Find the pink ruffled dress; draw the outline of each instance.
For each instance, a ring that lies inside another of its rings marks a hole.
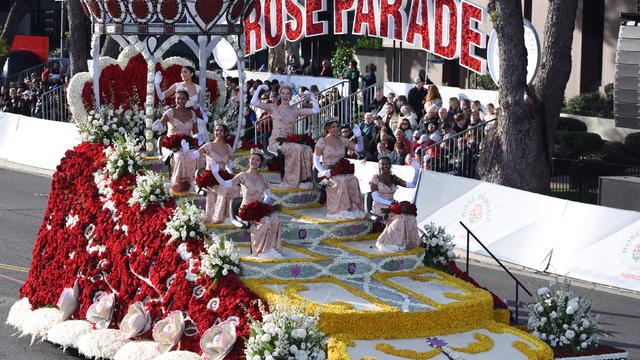
[[[389,214],[384,231],[379,236],[376,243],[376,247],[380,249],[392,247],[396,247],[400,250],[405,249],[412,249],[419,246],[419,241],[417,223],[416,217],[411,215],[401,214]],[[390,187],[379,180],[378,175],[374,175],[370,183],[377,185],[379,196],[386,200],[393,201],[394,194],[397,189],[397,185],[393,184]],[[373,212],[379,215],[384,215],[382,209],[389,207],[374,201],[373,206]]]
[[[363,210],[363,202],[361,196],[358,179],[352,174],[343,174],[330,177],[327,182],[326,192],[327,196],[327,209],[328,214],[337,214],[344,211],[348,211],[354,208],[358,210]],[[335,142],[332,146],[327,145],[323,136],[316,144],[316,149],[320,150],[322,157],[322,167],[327,170],[343,158],[348,147],[348,140],[343,137],[337,137],[340,141],[340,145],[336,146]]]
[[[256,257],[269,250],[275,250],[281,253],[282,249],[280,230],[280,222],[276,214],[273,213],[268,216],[263,217],[259,222],[254,222],[250,227],[251,238],[252,256]],[[246,171],[240,173],[234,177],[232,181],[233,185],[240,185],[243,196],[243,205],[256,201],[262,201],[264,192],[268,187],[268,183],[261,173],[250,173]]]
[[[197,166],[197,159],[194,159],[189,152],[184,152],[180,150],[175,153],[171,161],[172,170],[171,181],[171,186],[175,185],[179,181],[188,181],[190,185],[189,191],[194,191],[194,183]],[[191,136],[193,127],[196,120],[195,113],[191,112],[191,117],[188,121],[184,122],[174,117],[173,109],[169,109],[165,114],[169,118],[167,125],[168,129],[167,136],[176,135],[186,135]]]
[[[239,196],[239,189],[237,185],[230,188],[220,185],[216,185],[207,191],[205,221],[207,223],[216,224],[223,223],[225,218],[229,215],[229,204],[232,199]],[[231,148],[228,144],[224,144],[227,151],[223,153],[216,151],[212,142],[208,142],[199,149],[204,152],[206,159],[206,169],[210,170],[211,162],[214,161],[217,163],[220,169],[224,169],[226,166],[231,154]]]
[[[285,159],[285,174],[283,180],[283,184],[288,188],[297,188],[301,182],[305,181],[311,177],[312,167],[312,157],[313,153],[310,146],[295,143],[285,142],[280,145],[276,139],[281,138],[285,138],[292,134],[295,122],[300,114],[299,109],[291,106],[276,106],[271,114],[273,121],[273,126],[271,135],[269,139],[269,149],[275,152],[279,145]]]

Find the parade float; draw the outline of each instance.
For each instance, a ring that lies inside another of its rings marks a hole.
[[[204,224],[203,196],[193,193],[173,193],[167,187],[169,171],[158,155],[158,134],[151,126],[172,102],[159,100],[154,88],[155,73],[162,73],[162,89],[178,81],[182,66],[195,67],[201,88],[199,116],[204,112],[211,123],[220,120],[235,130],[234,168],[245,167],[249,153],[240,146],[243,101],[234,109],[225,102],[226,89],[220,76],[205,69],[209,53],[224,38],[243,57],[242,24],[253,4],[244,1],[168,0],[158,1],[84,0],[83,4],[93,20],[92,71],[75,75],[70,83],[68,102],[84,142],[66,153],[53,178],[49,200],[35,246],[29,278],[20,291],[20,300],[13,305],[6,321],[33,340],[46,340],[63,348],[74,348],[88,358],[137,359],[493,359],[554,359],[554,351],[535,335],[511,326],[512,317],[505,302],[485,289],[454,265],[451,240],[438,227],[423,229],[422,247],[398,253],[381,253],[374,248],[378,230],[370,219],[327,220],[325,207],[318,203],[318,189],[273,190],[273,202],[282,225],[282,259],[259,259],[250,255],[250,232],[227,221],[222,224]],[[98,57],[101,34],[116,38],[123,50],[117,59]],[[163,56],[179,42],[186,44],[198,60],[196,64],[185,58]],[[280,182],[279,174],[264,171],[272,184]],[[239,60],[240,84],[244,81]]]

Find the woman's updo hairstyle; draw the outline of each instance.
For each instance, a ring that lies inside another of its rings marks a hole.
[[[192,73],[191,81],[195,83],[197,79],[196,80],[195,68],[194,68],[191,66],[185,65],[182,67],[188,70]]]
[[[324,127],[325,134],[328,134],[329,132],[329,128],[333,125],[331,124],[337,123],[339,122],[337,118],[334,117],[329,119],[325,122]]]

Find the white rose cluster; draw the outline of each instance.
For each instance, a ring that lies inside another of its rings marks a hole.
[[[132,138],[124,138],[122,137],[116,141],[114,147],[108,147],[103,150],[107,158],[107,161],[104,170],[111,180],[116,180],[127,174],[135,174],[142,167],[141,144]]]
[[[440,266],[445,266],[449,261],[453,260],[457,257],[453,251],[454,247],[453,236],[446,233],[445,228],[440,226],[436,226],[433,222],[424,226],[424,231],[421,232],[421,246],[425,248],[425,257],[424,261],[427,266],[433,265]]]
[[[214,279],[215,279],[221,276],[226,276],[232,273],[239,274],[241,273],[239,254],[235,248],[232,241],[226,240],[219,236],[212,237],[212,243],[207,248],[206,254],[201,254],[201,271],[206,275]]]
[[[131,207],[136,203],[140,205],[140,209],[143,210],[149,205],[154,202],[158,202],[162,203],[170,198],[170,194],[165,189],[163,176],[159,173],[151,171],[148,171],[143,175],[138,174],[136,178],[136,186],[132,193],[132,196],[128,202]]]
[[[203,224],[205,214],[204,211],[193,204],[185,203],[181,203],[174,211],[173,215],[166,224],[166,228],[161,233],[170,235],[169,243],[180,240],[185,241],[189,238],[194,238],[203,236],[206,230]]]
[[[86,119],[76,121],[83,141],[94,143],[100,143],[106,145],[112,145],[120,136],[126,136],[140,140],[144,139],[145,121],[144,111],[135,105],[130,109],[125,110],[121,107],[114,109],[112,105],[105,105],[89,112]]]
[[[260,307],[263,317],[263,322],[253,321],[250,326],[251,334],[246,343],[245,353],[246,359],[257,360],[286,360],[290,359],[305,360],[326,360],[327,336],[318,329],[319,313],[312,316],[301,313],[298,309],[283,302],[279,303],[271,307],[271,312],[267,312],[261,303]]]
[[[598,346],[600,336],[608,334],[599,328],[598,317],[591,314],[592,302],[582,296],[574,297],[569,280],[565,280],[562,284],[558,284],[554,281],[550,284],[549,288],[545,287],[538,289],[536,302],[525,306],[529,312],[528,328],[531,333],[548,344],[556,351],[561,352],[578,353],[582,351],[591,350]]]

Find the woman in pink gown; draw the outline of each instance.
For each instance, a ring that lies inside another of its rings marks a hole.
[[[198,151],[199,155],[205,155],[206,159],[206,168],[210,171],[210,165],[213,161],[221,168],[226,168],[226,172],[233,173],[230,157],[232,153],[232,148],[226,143],[227,130],[226,126],[222,124],[216,124],[214,128],[214,141],[205,143]],[[239,196],[239,190],[237,186],[227,188],[221,185],[216,185],[207,191],[206,202],[206,209],[205,222],[213,224],[218,224],[223,223],[228,214],[228,205],[231,199]]]
[[[251,101],[251,105],[257,108],[264,110],[271,115],[273,126],[268,146],[269,152],[276,153],[279,149],[285,157],[285,173],[281,187],[282,189],[305,188],[311,188],[312,154],[312,150],[310,146],[289,142],[283,142],[281,145],[277,138],[286,138],[293,133],[295,122],[299,116],[316,114],[320,112],[319,105],[313,93],[307,91],[304,94],[310,97],[313,104],[313,108],[298,108],[289,104],[292,96],[292,89],[286,86],[281,86],[279,90],[280,100],[280,104],[262,103],[259,100],[260,94],[269,88],[267,85],[262,85],[257,88]]]
[[[327,217],[333,219],[355,219],[365,217],[358,179],[352,174],[343,174],[331,176],[330,167],[336,164],[344,158],[347,150],[363,152],[362,135],[359,126],[355,126],[353,131],[358,140],[358,145],[357,145],[340,135],[340,127],[337,120],[331,120],[324,124],[327,135],[319,140],[316,144],[314,154],[314,165],[318,171],[319,176],[324,176],[327,180],[326,192],[327,196]]]
[[[229,188],[240,185],[243,197],[242,206],[255,201],[259,201],[264,203],[268,203],[270,199],[270,193],[267,181],[260,172],[263,161],[263,157],[261,153],[252,151],[249,160],[249,169],[238,174],[231,180],[224,180],[218,175],[218,164],[212,161],[211,170],[221,186]],[[265,259],[282,258],[282,248],[280,232],[280,221],[275,213],[271,213],[270,215],[262,217],[259,221],[253,222],[250,229],[251,239],[252,256]]]
[[[195,114],[194,112],[185,108],[186,103],[189,101],[189,94],[184,90],[180,90],[175,92],[176,107],[165,112],[162,118],[154,123],[152,129],[156,131],[162,129],[165,125],[168,127],[167,136],[176,135],[180,135],[197,136],[198,131]],[[171,162],[172,169],[171,180],[171,187],[173,192],[192,192],[194,189],[194,183],[197,164],[197,156],[190,151],[187,143],[184,139],[181,144],[181,150],[174,153]]]
[[[416,217],[412,215],[390,213],[385,228],[377,240],[376,245],[379,251],[387,253],[397,252],[415,248],[419,245],[419,241]],[[413,181],[408,183],[391,173],[391,160],[387,157],[383,157],[379,159],[379,173],[373,176],[370,182],[370,187],[373,199],[373,212],[378,215],[382,216],[384,214],[383,209],[387,208],[392,204],[394,195],[398,186],[411,188],[415,187],[420,168],[415,158],[412,163],[415,170],[415,175]]]

